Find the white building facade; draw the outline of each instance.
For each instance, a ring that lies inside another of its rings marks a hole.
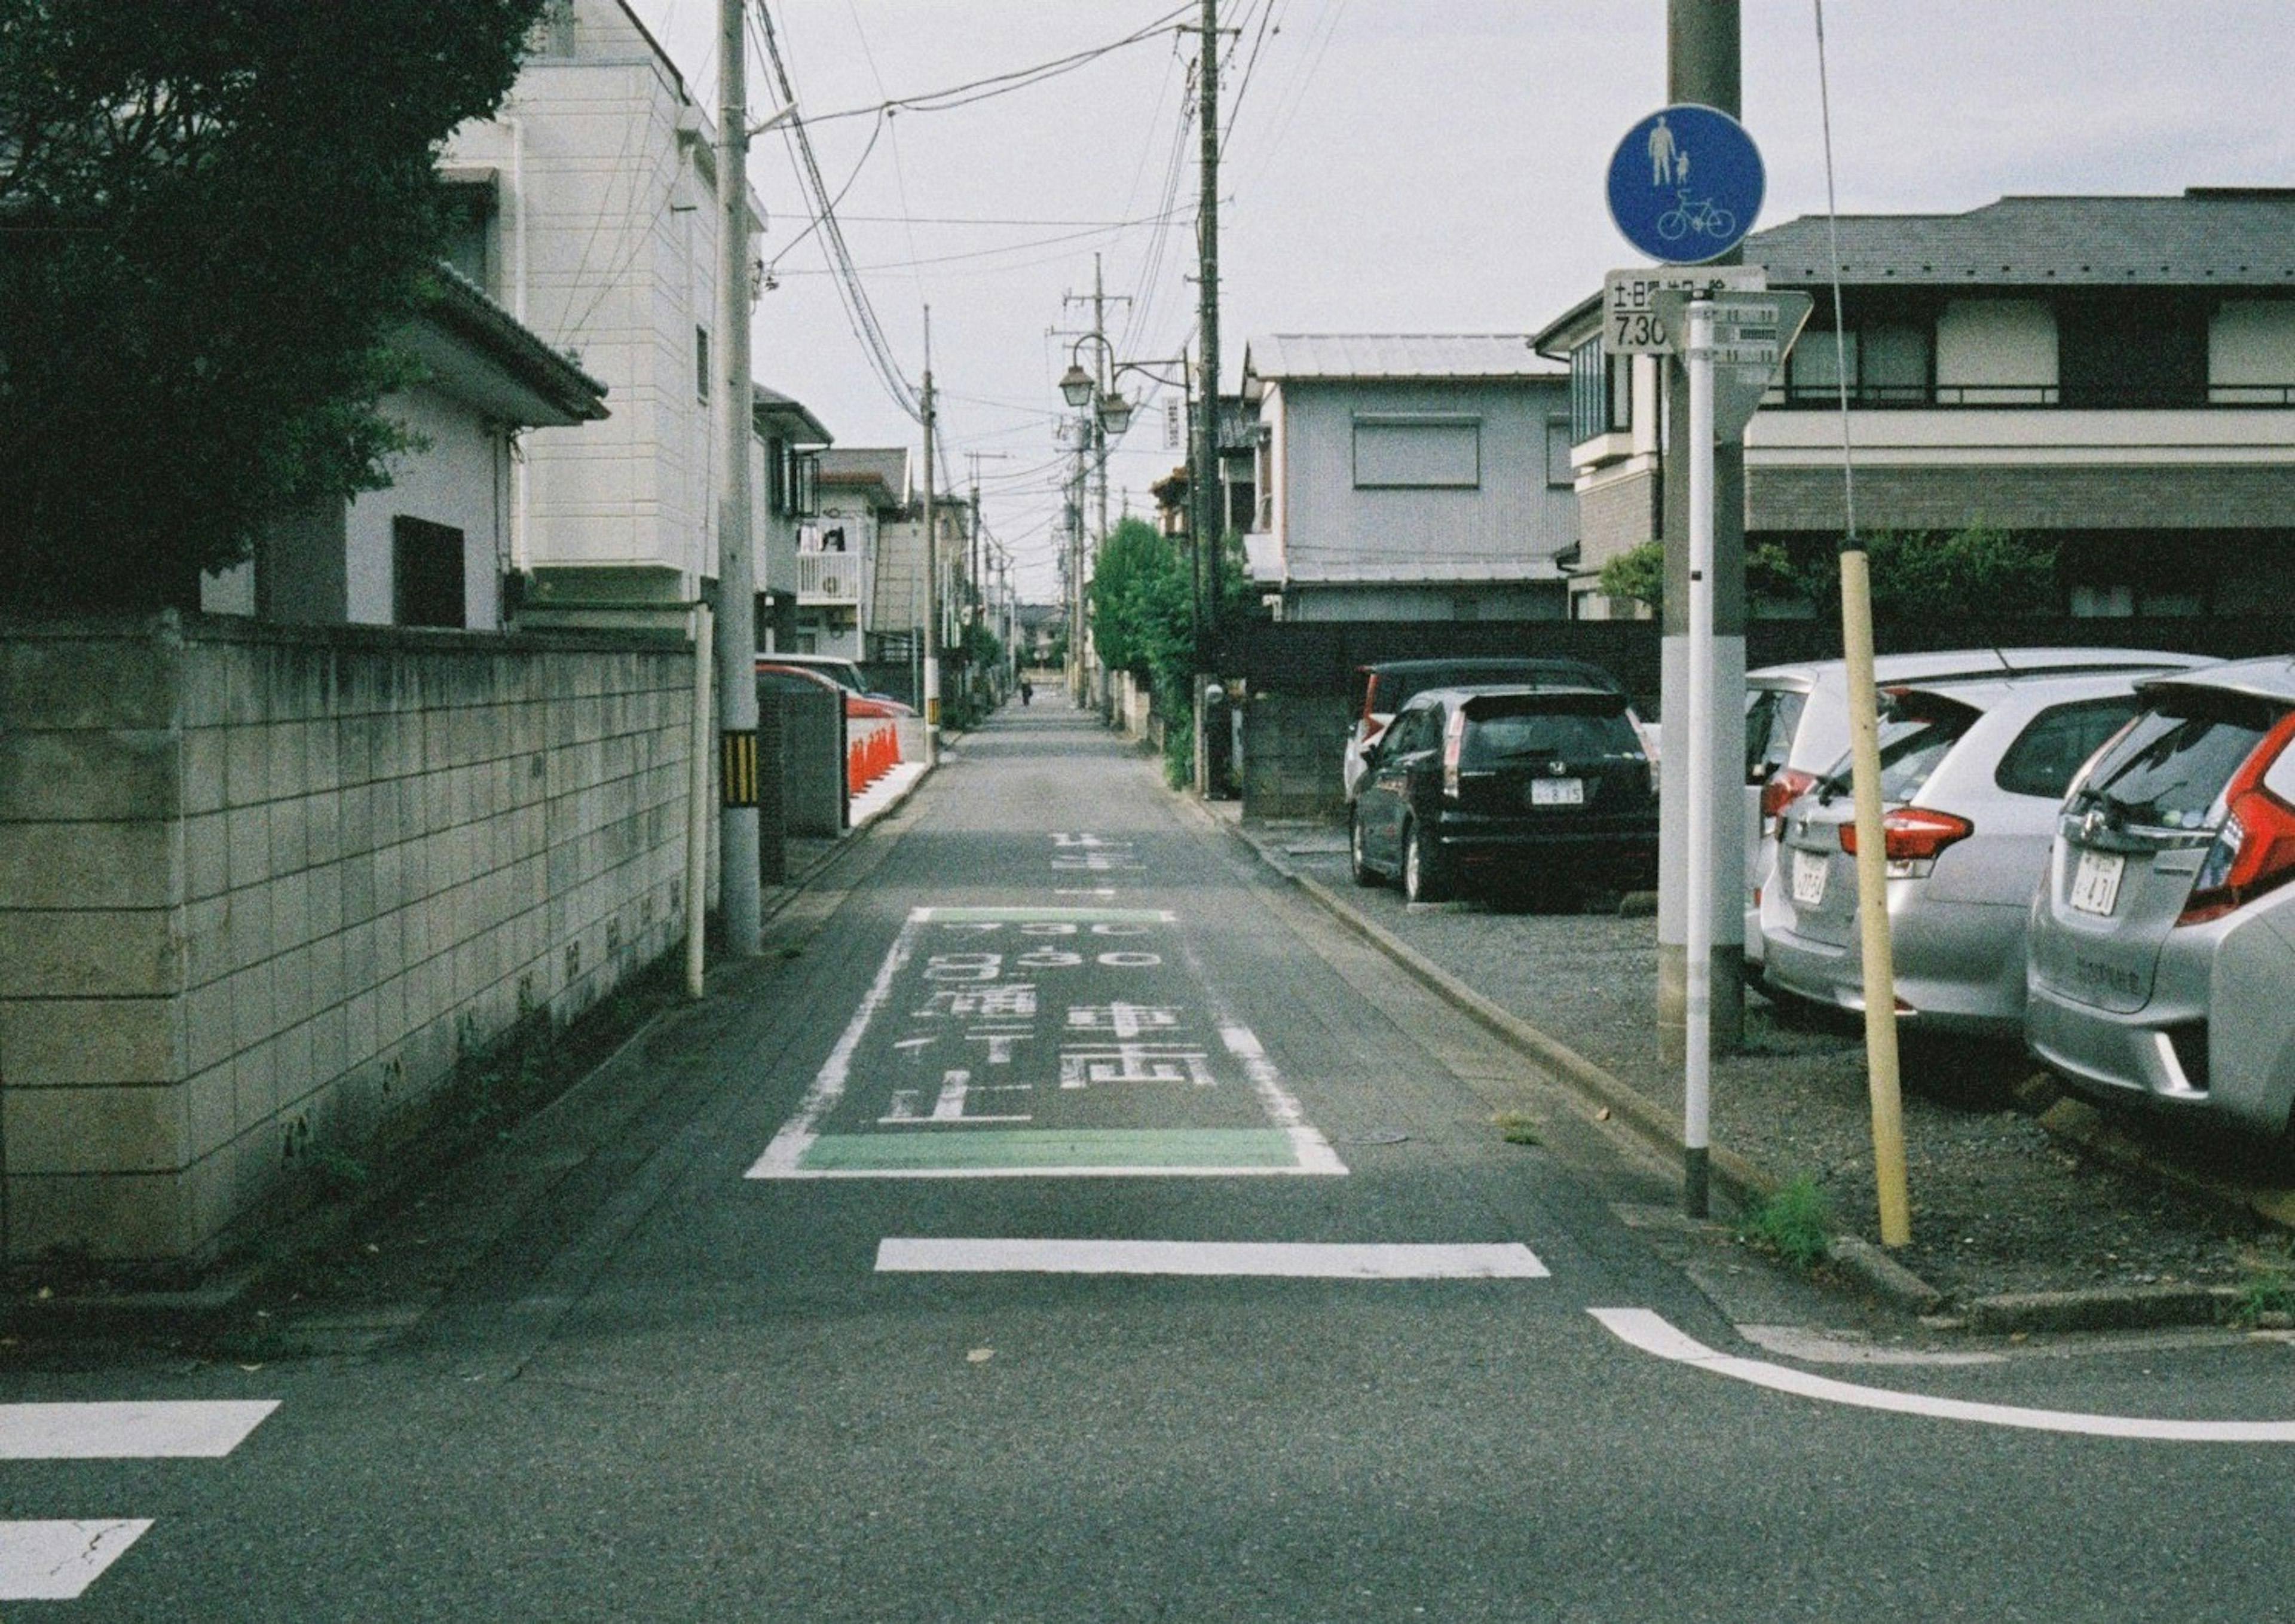
[[[1244,401],[1258,413],[1260,500],[1245,543],[1254,581],[1281,618],[1306,620],[1443,620],[1562,618],[1566,604],[1559,558],[1575,533],[1566,374],[1532,352],[1527,335],[1279,336],[1254,341],[1245,355]]]

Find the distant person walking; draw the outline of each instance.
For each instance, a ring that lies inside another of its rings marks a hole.
[[[1020,698],[1025,708],[1030,704],[1033,695],[1033,685],[1024,678],[1019,686]]]

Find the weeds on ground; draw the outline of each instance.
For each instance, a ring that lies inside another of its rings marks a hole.
[[[372,1180],[372,1172],[364,1162],[336,1147],[323,1146],[306,1153],[305,1161],[324,1193],[331,1197],[355,1195],[363,1190]]]
[[[1799,1269],[1810,1269],[1825,1258],[1834,1233],[1829,1206],[1813,1179],[1804,1174],[1793,1179],[1768,1200],[1756,1205],[1747,1213],[1739,1232],[1740,1240],[1766,1248]]]
[[[1543,1142],[1532,1119],[1518,1113],[1502,1112],[1492,1117],[1493,1124],[1498,1128],[1505,1142],[1515,1145],[1536,1146]]]
[[[2267,1324],[2284,1324],[2295,1318],[2295,1277],[2277,1268],[2264,1268],[2252,1272],[2240,1284],[2239,1293],[2231,1310],[2234,1322],[2251,1329]]]

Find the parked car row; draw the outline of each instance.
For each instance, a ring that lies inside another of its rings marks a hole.
[[[1887,672],[1881,744],[1887,870],[1898,1013],[1927,1029],[2021,1038],[2041,1061],[2084,1092],[2147,1099],[2267,1135],[2287,1131],[2295,1089],[2295,658],[2214,664],[2152,650],[2013,650],[1981,673],[1964,657],[1933,657],[1930,673]],[[1752,673],[1748,755],[1761,821],[1752,875],[1761,976],[1772,992],[1841,1008],[1863,1008],[1853,828],[1845,755],[1847,715],[1836,666]],[[1820,769],[1796,735],[1818,711],[1838,722],[1833,759]]]

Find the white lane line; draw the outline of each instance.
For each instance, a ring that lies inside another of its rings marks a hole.
[[[1385,1245],[1368,1244],[1197,1243],[1107,1240],[934,1239],[889,1237],[879,1243],[877,1272],[1007,1272],[1355,1279],[1543,1278],[1548,1272],[1529,1248],[1517,1244]]]
[[[91,1458],[216,1457],[229,1454],[278,1406],[276,1400],[24,1403],[0,1405],[0,1459],[31,1460]]]
[[[896,976],[912,955],[920,916],[925,910],[914,910],[900,930],[871,987],[801,1102],[796,1114],[784,1124],[745,1176],[749,1179],[796,1178],[803,1155],[815,1139],[814,1127],[841,1098],[848,1081],[853,1057],[876,1014],[889,998]]]
[[[153,1524],[148,1520],[0,1522],[0,1600],[68,1600],[76,1598]]]
[[[2111,1438],[2189,1442],[2295,1442],[2295,1422],[2191,1421],[2056,1411],[1952,1400],[1856,1385],[1766,1362],[1723,1355],[1687,1335],[1654,1311],[1632,1309],[1589,1309],[1589,1312],[1621,1340],[1655,1356],[1774,1391],[1855,1408],[2013,1428]]]
[[[1349,1170],[1322,1134],[1305,1121],[1302,1106],[1285,1087],[1278,1069],[1267,1056],[1254,1033],[1221,1013],[1220,1024],[1223,1043],[1243,1068],[1271,1122],[1283,1130],[1290,1140],[1301,1173],[1344,1176]],[[1211,983],[1197,975],[1208,991]]]

